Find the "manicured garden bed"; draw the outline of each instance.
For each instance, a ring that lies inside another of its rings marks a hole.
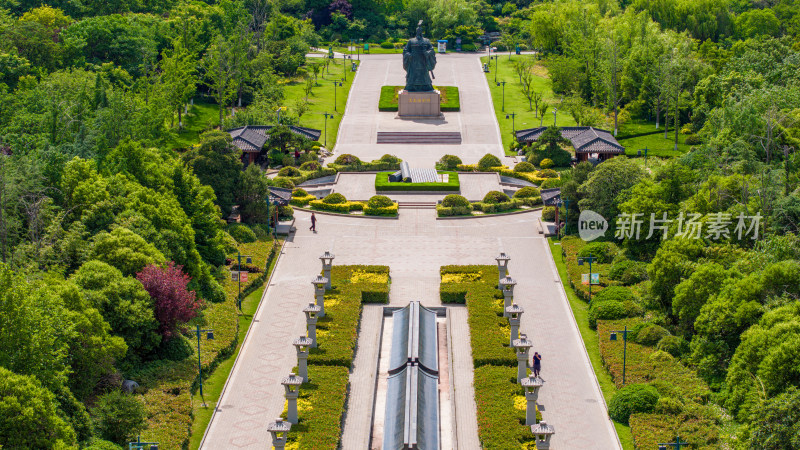
[[[498,271],[496,266],[480,265],[464,266],[444,266],[440,268],[441,281],[440,296],[442,303],[466,303],[474,368],[474,385],[478,419],[479,437],[484,448],[513,449],[528,448],[534,439],[528,427],[524,426],[526,405],[521,387],[515,383],[517,362],[515,352],[508,345],[509,328],[507,320],[502,316],[503,308],[502,293],[497,289]]]
[[[460,106],[459,91],[457,87],[453,86],[434,86],[434,88],[440,92],[441,112],[449,112],[460,111]],[[390,112],[394,112],[398,111],[398,94],[405,86],[382,86],[379,102],[379,111]]]
[[[360,265],[338,266],[334,265],[331,272],[332,288],[325,295],[325,317],[319,319],[317,327],[318,348],[310,350],[308,365],[310,382],[301,385],[298,403],[299,423],[292,426],[287,449],[338,449],[340,442],[343,419],[346,404],[349,370],[352,365],[363,303],[388,303],[389,281],[389,267]]]
[[[376,192],[418,192],[422,191],[445,192],[458,192],[460,188],[459,178],[457,172],[445,171],[438,171],[439,174],[448,175],[448,182],[428,183],[389,182],[388,177],[392,172],[381,172],[376,175],[375,186]]]

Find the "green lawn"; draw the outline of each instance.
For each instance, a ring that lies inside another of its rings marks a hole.
[[[499,68],[495,74],[495,59],[491,61],[490,72],[485,74],[489,85],[502,138],[507,154],[513,154],[507,150],[512,142],[513,134],[512,125],[516,129],[521,129],[552,125],[554,121],[553,111],[561,103],[561,96],[553,93],[546,69],[540,63],[535,70],[534,85],[536,90],[542,91],[544,100],[552,105],[544,118],[538,117],[530,108],[527,100],[522,93],[521,86],[512,65],[514,61],[520,58],[535,58],[535,55],[513,55],[509,61],[509,54],[500,53],[496,63]],[[688,151],[690,147],[684,144],[686,136],[679,134],[678,152],[674,151],[674,135],[671,131],[668,139],[664,139],[662,126],[659,130],[655,130],[655,123],[642,120],[633,120],[621,125],[618,134],[618,141],[625,147],[627,156],[636,156],[638,150],[647,147],[649,156],[668,157],[678,156]],[[576,126],[575,121],[566,110],[556,112],[556,125],[561,126]],[[495,79],[499,82],[505,81],[505,108],[503,104],[503,86],[497,86]],[[625,137],[644,133],[655,133],[637,137]],[[482,63],[487,63],[490,59],[486,56],[481,58]],[[510,113],[516,113],[515,119],[505,117]]]
[[[234,353],[228,358],[220,363],[212,373],[207,376],[204,374],[203,386],[205,400],[207,407],[202,407],[203,401],[198,390],[192,397],[194,419],[192,423],[189,444],[189,448],[194,449],[199,448],[202,439],[221,394],[223,388],[232,368],[259,304],[264,291],[265,285],[251,293],[242,300],[242,312],[239,316],[238,343]],[[278,259],[275,256],[268,269],[268,273],[272,272]],[[283,245],[279,240],[278,245]]]
[[[388,177],[392,172],[381,172],[376,174],[375,185],[376,192],[382,192],[389,191],[393,192],[398,191],[448,191],[455,192],[459,191],[460,187],[458,175],[456,172],[442,171],[438,171],[439,174],[449,174],[448,182],[428,183],[389,182]]]
[[[560,277],[565,290],[583,340],[606,403],[610,401],[616,391],[616,388],[609,373],[604,368],[600,354],[598,338],[597,333],[588,326],[588,304],[578,298],[570,286],[565,264],[562,260],[562,251],[560,243],[554,242],[552,238],[548,238],[551,252]],[[629,426],[614,421],[617,433],[625,450],[634,450],[632,433]]]
[[[460,111],[460,102],[459,89],[454,86],[434,86],[434,88],[440,92],[440,107],[442,112],[453,111]],[[389,112],[398,111],[399,103],[398,94],[405,86],[388,86],[382,86],[379,102],[379,111]]]
[[[309,96],[309,109],[299,120],[301,126],[324,130],[320,140],[325,145],[326,138],[325,133],[325,117],[323,113],[333,114],[332,118],[327,118],[327,148],[333,148],[336,141],[339,126],[345,107],[350,88],[356,73],[350,71],[350,60],[344,66],[341,58],[330,60],[329,73],[321,73],[318,77],[316,85]],[[285,97],[283,105],[291,109],[297,100],[305,98],[304,82],[300,80],[294,80],[285,84]],[[308,64],[324,64],[324,59],[308,58]],[[342,82],[342,86],[334,88],[333,81]]]
[[[167,142],[168,147],[175,149],[187,149],[198,142],[200,134],[209,129],[218,126],[219,120],[219,111],[216,103],[201,101],[195,101],[193,106],[189,107],[188,114],[183,115],[184,128],[178,132],[176,127]],[[177,127],[177,114],[174,121]]]

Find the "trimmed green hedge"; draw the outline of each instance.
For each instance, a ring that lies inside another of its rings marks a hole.
[[[341,417],[345,407],[349,374],[349,368],[340,366],[323,366],[319,365],[308,367],[310,382],[301,385],[298,402],[298,424],[293,425],[289,434],[288,443],[288,448],[292,448],[293,443],[298,443],[296,448],[307,449],[327,449],[334,450],[338,448],[341,434]],[[286,413],[281,415],[286,419]]]
[[[508,449],[533,448],[534,437],[530,432],[530,428],[522,425],[525,421],[525,410],[518,408],[519,397],[524,395],[523,388],[508,381],[516,377],[516,369],[508,367],[483,366],[474,369],[474,382],[479,438],[483,448],[492,449]],[[537,411],[537,422],[542,418]]]
[[[309,202],[310,207],[317,210],[335,212],[337,213],[348,214],[352,211],[360,211],[364,209],[364,202],[359,202],[347,201],[343,203],[332,204],[326,203],[322,200],[313,200]]]
[[[399,207],[397,203],[393,203],[391,206],[381,207],[374,207],[367,204],[363,209],[364,215],[377,216],[389,216],[389,217],[398,215],[398,207]]]
[[[434,86],[435,89],[440,91],[441,97],[440,111],[444,112],[449,112],[460,111],[460,96],[458,88],[454,86]],[[398,95],[399,91],[405,86],[382,86],[379,101],[379,111],[386,112],[397,112],[399,106]]]
[[[449,178],[447,183],[416,183],[394,182],[389,182],[388,177],[393,172],[383,172],[376,174],[375,186],[376,192],[389,191],[442,191],[449,192],[453,191],[457,192],[460,188],[459,178],[457,172],[443,171],[439,171],[440,174],[448,174]]]

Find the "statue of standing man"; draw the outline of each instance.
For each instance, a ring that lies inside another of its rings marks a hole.
[[[416,37],[409,40],[403,50],[403,66],[407,73],[405,90],[409,92],[428,92],[433,91],[432,81],[433,73],[436,63],[436,58],[435,51],[430,41],[422,36],[422,20],[420,20],[416,31]]]

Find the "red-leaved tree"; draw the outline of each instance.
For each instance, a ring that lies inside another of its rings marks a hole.
[[[176,334],[178,325],[187,322],[196,316],[201,303],[196,297],[196,292],[186,289],[191,277],[182,272],[182,267],[171,261],[165,266],[149,265],[135,276],[141,282],[145,289],[154,300],[154,314],[160,325],[158,330],[165,338],[169,338]]]

